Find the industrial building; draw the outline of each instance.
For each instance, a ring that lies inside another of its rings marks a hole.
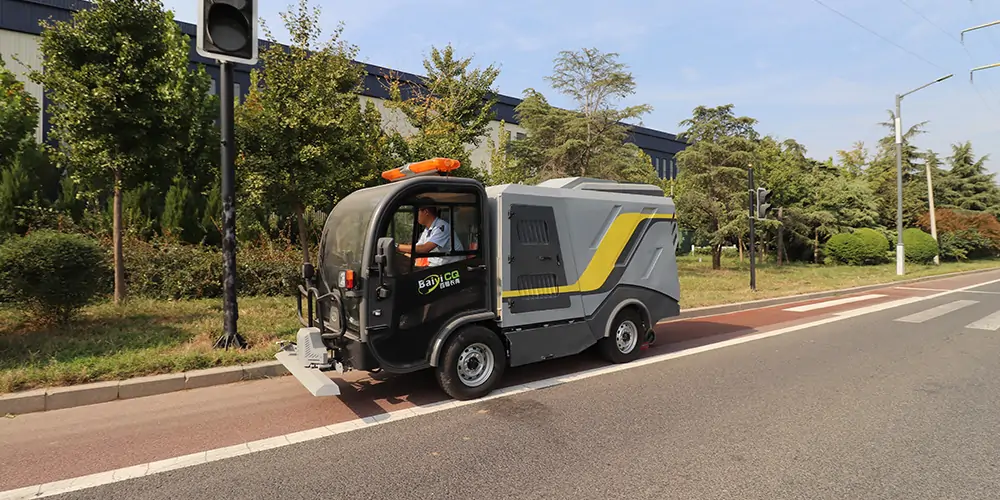
[[[24,69],[14,58],[33,68],[42,68],[42,58],[38,44],[42,21],[50,19],[56,21],[69,20],[73,12],[89,7],[91,3],[80,0],[0,0],[0,53],[7,65],[26,84],[26,88],[42,105],[36,137],[40,142],[48,136],[47,100],[41,87],[27,79]],[[674,178],[677,172],[675,156],[685,145],[672,134],[632,125],[630,139],[650,156],[660,178]],[[420,82],[418,76],[365,63],[367,74],[361,99],[375,102],[386,121],[404,132],[407,126],[405,117],[381,104],[390,97],[379,78],[390,73],[399,79]],[[524,138],[526,131],[518,125],[515,109],[521,100],[500,94],[494,109],[495,117],[490,126],[490,135],[497,142],[502,119],[512,140]],[[193,67],[201,63],[213,79],[212,92],[216,91],[219,69],[217,62],[200,56],[195,49],[196,25],[178,21],[181,31],[191,37],[190,60]],[[235,95],[244,96],[249,91],[251,67],[236,65],[234,73]],[[488,163],[490,154],[485,139],[471,154],[472,165],[482,167]]]

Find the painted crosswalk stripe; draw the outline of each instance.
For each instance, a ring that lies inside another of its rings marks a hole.
[[[996,331],[1000,329],[1000,310],[966,326],[966,328],[972,329]]]
[[[967,300],[958,300],[929,309],[894,320],[898,322],[915,323],[921,323],[958,310],[977,303],[979,301]]]
[[[864,295],[856,296],[810,304],[784,309],[784,311],[793,312],[806,312],[847,304],[884,297],[886,295],[878,294],[868,294]]]

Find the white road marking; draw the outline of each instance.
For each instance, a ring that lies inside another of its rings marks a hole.
[[[941,292],[946,290],[940,289],[929,288],[907,287],[896,287],[894,288],[903,290],[924,291],[928,291]],[[962,293],[983,294],[990,295],[1000,295],[1000,292],[988,291],[970,290],[966,290],[961,292]]]
[[[878,298],[886,296],[882,294],[868,294],[820,302],[784,309],[784,311],[791,312],[805,312],[858,302]]]
[[[813,322],[745,336],[720,342],[640,359],[630,363],[602,367],[562,376],[527,383],[498,390],[483,398],[467,401],[449,400],[298,432],[227,447],[90,475],[0,492],[0,500],[19,500],[45,497],[102,486],[124,480],[208,463],[340,434],[410,418],[474,404],[626,370],[764,339],[828,324],[851,318],[945,296],[983,286],[1000,283],[999,279],[922,297],[911,297],[842,312]]]
[[[958,300],[900,318],[896,319],[897,322],[914,323],[921,323],[944,315],[978,303],[978,301],[968,300]]]
[[[1000,311],[991,314],[981,319],[966,326],[966,328],[984,330],[995,331],[1000,330]]]

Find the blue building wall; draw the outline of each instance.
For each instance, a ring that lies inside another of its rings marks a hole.
[[[37,35],[42,31],[41,22],[45,20],[62,21],[70,20],[72,13],[90,7],[90,2],[79,0],[0,0],[0,30],[14,31]],[[638,126],[631,126],[630,140],[646,152],[652,159],[653,165],[661,178],[674,178],[677,172],[675,156],[686,145],[673,134]],[[380,77],[391,72],[396,78],[417,83],[421,82],[419,76],[364,63],[367,73],[362,94],[370,97],[384,99],[389,97]],[[190,36],[190,59],[192,69],[200,64],[204,66],[215,82],[219,80],[219,67],[216,61],[202,57],[196,50],[196,25],[184,22],[178,22],[182,32]],[[521,99],[499,94],[494,109],[496,119],[516,124],[518,120],[515,110]],[[234,72],[234,80],[240,96],[245,96],[250,86],[250,71],[254,68],[244,65],[236,65]],[[47,138],[50,127],[47,114],[43,111],[42,124],[43,136]],[[47,109],[47,99],[43,99],[43,110]],[[261,41],[263,47],[267,42]]]

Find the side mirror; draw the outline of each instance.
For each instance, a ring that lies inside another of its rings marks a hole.
[[[394,238],[388,237],[384,237],[378,239],[376,251],[376,262],[382,274],[386,277],[390,278],[396,276],[397,272],[395,268],[396,259],[395,258],[395,245]]]

